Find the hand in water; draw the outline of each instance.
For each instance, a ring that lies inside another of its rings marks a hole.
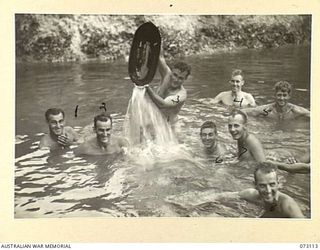
[[[66,135],[68,134],[62,134],[64,135],[60,135],[58,138],[57,142],[63,146],[65,147],[70,145],[72,142],[72,140]]]
[[[292,164],[297,163],[297,161],[294,157],[290,157],[287,159],[287,163]]]

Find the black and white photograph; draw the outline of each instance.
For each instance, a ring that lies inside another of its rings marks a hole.
[[[45,218],[121,217],[219,217],[236,219],[289,218],[312,219],[310,169],[311,34],[313,17],[309,14],[227,15],[186,15],[82,14],[14,13],[15,39],[15,110],[14,215],[14,219]]]

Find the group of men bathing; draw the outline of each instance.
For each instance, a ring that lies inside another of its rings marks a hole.
[[[213,99],[212,104],[220,103],[234,108],[229,117],[228,128],[231,135],[237,142],[239,160],[253,160],[257,162],[257,167],[254,173],[255,189],[249,189],[234,193],[236,197],[248,200],[262,201],[265,209],[264,217],[304,217],[301,211],[294,199],[278,190],[278,168],[289,172],[308,173],[310,169],[310,157],[309,153],[301,162],[297,163],[295,159],[289,159],[289,163],[283,163],[266,160],[263,146],[257,137],[247,130],[248,116],[260,116],[268,118],[284,119],[288,120],[301,116],[310,117],[310,111],[306,109],[288,102],[291,96],[292,88],[291,84],[285,81],[277,82],[274,87],[275,93],[275,102],[257,107],[252,95],[241,90],[245,80],[241,70],[233,70],[230,81],[231,90],[220,93]],[[187,98],[187,92],[183,84],[190,74],[192,68],[184,62],[177,62],[170,70],[162,54],[160,52],[158,70],[161,76],[161,82],[156,92],[149,85],[145,86],[146,92],[151,99],[162,112],[165,118],[174,130],[178,119],[178,114]],[[122,138],[112,135],[112,118],[106,113],[94,116],[94,136],[79,145],[74,151],[75,155],[107,155],[121,152],[123,148],[128,146],[128,142]],[[65,115],[62,109],[51,108],[47,110],[45,116],[49,129],[49,134],[44,135],[40,142],[40,149],[45,148],[52,150],[67,148],[71,145],[78,144],[79,137],[75,131],[70,127],[65,126]],[[200,136],[207,153],[212,155],[223,156],[223,148],[217,139],[217,128],[213,121],[207,121],[201,126]]]

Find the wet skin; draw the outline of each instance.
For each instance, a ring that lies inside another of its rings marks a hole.
[[[201,133],[201,138],[202,142],[206,148],[210,148],[214,146],[216,142],[216,136],[215,132],[213,128],[204,128]]]

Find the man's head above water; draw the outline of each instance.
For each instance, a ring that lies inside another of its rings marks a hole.
[[[209,148],[213,147],[216,143],[217,139],[217,129],[215,123],[211,121],[207,121],[203,123],[200,129],[200,135],[202,142],[206,148]]]
[[[275,95],[275,100],[277,105],[281,107],[285,106],[287,104],[291,97],[292,90],[292,86],[289,82],[285,81],[279,81],[274,85]]]
[[[191,65],[190,67],[187,63],[180,61],[176,61],[171,68],[172,73],[171,78],[171,86],[173,89],[178,88],[182,87],[181,86],[191,73]]]
[[[65,123],[65,114],[63,110],[59,108],[49,108],[45,113],[45,118],[48,124],[50,132],[51,135],[55,137],[59,136],[64,133],[63,132],[64,127]]]
[[[94,130],[96,134],[98,143],[102,145],[102,146],[106,146],[110,141],[112,126],[112,119],[110,115],[106,114],[101,114],[94,117]]]
[[[247,123],[247,115],[243,112],[240,110],[234,110],[230,115],[228,121],[228,129],[233,139],[238,140],[246,137],[247,133],[247,127],[246,129]]]
[[[231,86],[231,91],[233,92],[237,92],[241,91],[242,87],[244,84],[244,78],[242,70],[238,69],[234,70],[233,70],[231,74],[231,78],[229,82],[230,82]]]
[[[271,204],[275,201],[277,200],[278,194],[278,188],[279,184],[278,179],[277,167],[269,163],[265,162],[260,162],[262,163],[258,163],[256,169],[254,173],[254,177],[256,189],[257,189],[262,200],[267,203]]]

